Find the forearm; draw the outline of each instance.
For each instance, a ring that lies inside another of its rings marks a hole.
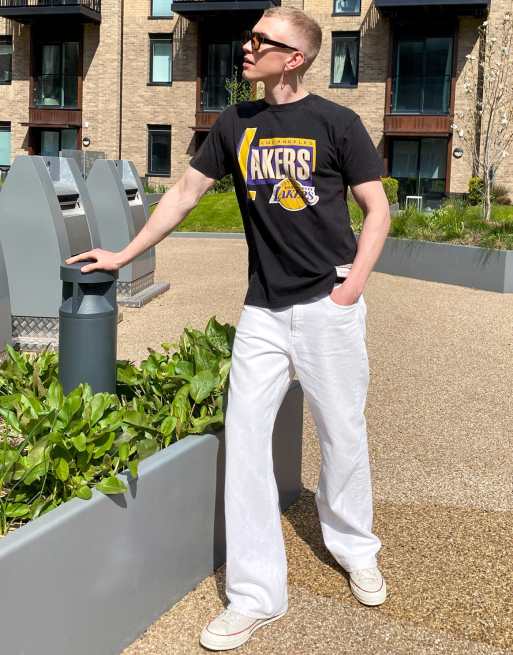
[[[158,243],[170,233],[187,215],[192,208],[197,204],[198,198],[184,191],[183,187],[178,183],[164,194],[159,203],[144,226],[134,238],[119,254],[121,265],[125,265],[145,251]]]
[[[364,219],[363,227],[358,240],[358,246],[356,255],[350,272],[347,279],[347,284],[355,289],[358,294],[362,294],[369,277],[381,253],[390,228],[390,214],[388,209],[384,211],[378,210],[369,211]]]

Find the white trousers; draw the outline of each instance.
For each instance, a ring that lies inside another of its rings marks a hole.
[[[254,618],[270,617],[288,608],[287,564],[280,518],[279,500],[272,459],[272,436],[274,421],[283,399],[296,372],[316,424],[321,452],[320,478],[315,497],[325,545],[339,564],[348,571],[376,566],[381,542],[372,532],[373,511],[371,481],[364,410],[367,394],[369,372],[365,338],[366,305],[362,294],[354,305],[339,306],[326,294],[299,304],[275,310],[245,305],[242,311],[233,347],[225,425],[226,467],[225,489],[226,551],[226,592],[230,608]]]

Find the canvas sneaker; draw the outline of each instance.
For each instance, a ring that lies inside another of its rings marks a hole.
[[[236,648],[247,641],[255,630],[265,625],[278,619],[286,613],[286,610],[274,616],[266,618],[255,618],[247,616],[230,609],[225,609],[204,628],[200,636],[200,644],[205,647],[212,650],[226,650]]]
[[[377,567],[372,568],[362,569],[350,572],[350,587],[353,594],[360,602],[366,605],[374,606],[382,604],[386,598],[386,583],[381,573]]]

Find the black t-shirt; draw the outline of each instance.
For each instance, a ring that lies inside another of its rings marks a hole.
[[[275,308],[291,305],[331,290],[336,279],[336,266],[353,262],[357,248],[356,238],[351,227],[346,200],[347,186],[378,179],[384,174],[382,161],[357,113],[314,94],[310,94],[299,100],[287,104],[271,105],[262,100],[242,103],[228,107],[222,112],[199,151],[191,160],[190,165],[210,178],[218,179],[232,172],[247,241],[249,254],[247,304]]]

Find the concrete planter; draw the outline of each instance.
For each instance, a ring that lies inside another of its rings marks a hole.
[[[225,561],[224,504],[224,432],[200,436],[191,435],[142,462],[138,480],[132,480],[128,474],[122,474],[129,486],[128,493],[107,497],[95,491],[90,501],[72,500],[0,540],[0,632],[2,636],[2,652],[12,655],[114,655],[119,653],[163,613]],[[293,382],[276,419],[273,441],[274,465],[282,511],[298,498],[301,486],[302,417],[303,395],[299,383]]]
[[[379,272],[405,276],[420,279],[500,292],[513,292],[513,251],[500,250],[471,246],[387,237],[381,256],[373,269]]]

